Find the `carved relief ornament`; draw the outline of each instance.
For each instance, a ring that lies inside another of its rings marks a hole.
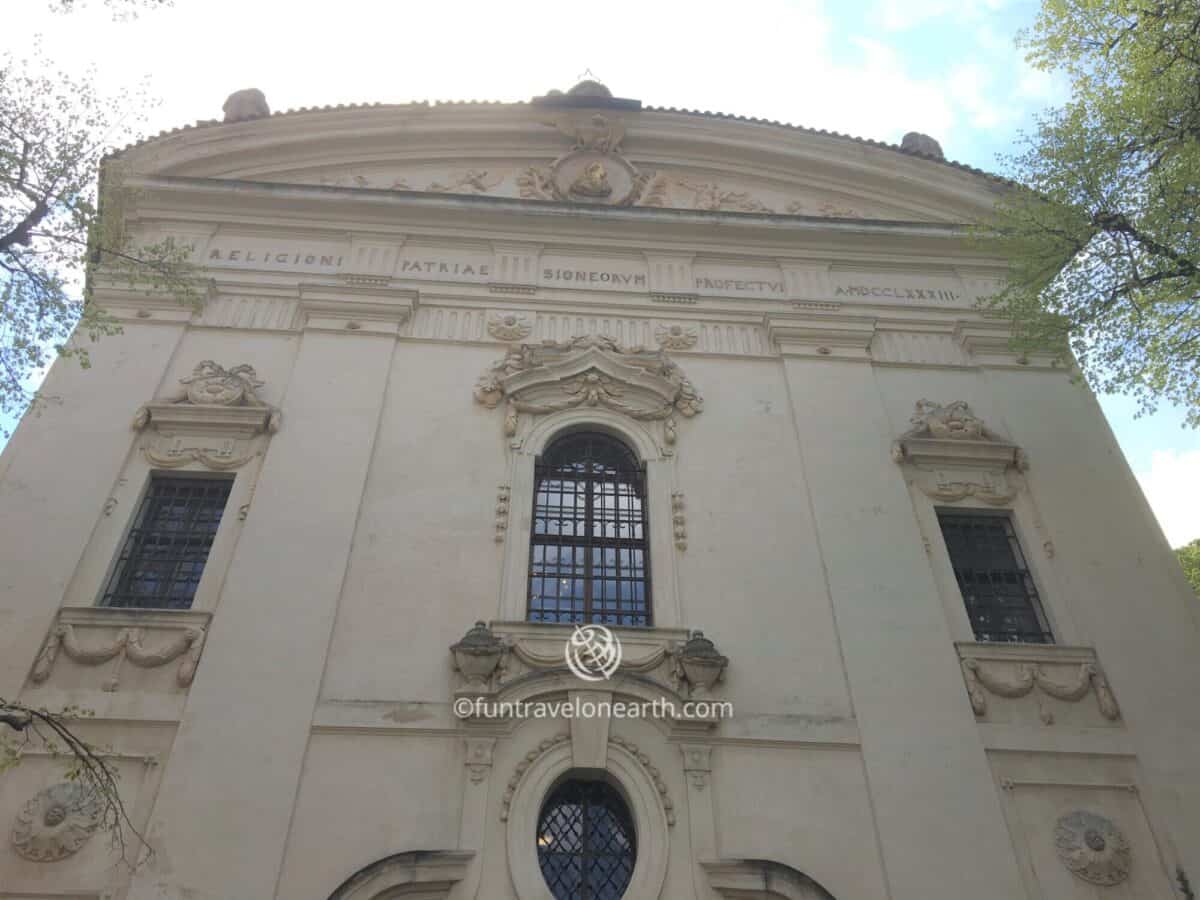
[[[132,424],[136,431],[150,430],[150,436],[141,450],[153,466],[171,468],[198,462],[213,470],[230,470],[244,465],[253,455],[250,445],[256,436],[278,432],[282,420],[279,410],[259,400],[256,390],[263,385],[252,366],[244,364],[226,369],[209,359],[196,365],[191,375],[179,380],[184,389],[175,397],[145,404],[137,411]]]
[[[75,782],[60,782],[41,791],[28,801],[17,815],[11,834],[11,843],[16,853],[26,859],[36,862],[53,862],[74,854],[92,835],[101,824],[103,807],[99,799],[82,784]]]
[[[545,167],[530,167],[521,172],[516,179],[522,199],[566,201],[615,206],[633,206],[640,200],[651,177],[640,172],[621,154],[621,145],[625,132],[625,126],[620,116],[610,113],[572,111],[562,113],[550,123],[573,142],[573,147]]]
[[[493,312],[488,317],[487,326],[488,334],[497,339],[510,342],[522,340],[532,334],[533,326],[528,317],[522,313],[510,312]]]
[[[913,481],[927,495],[942,502],[954,502],[970,497],[992,505],[1007,505],[1016,495],[1018,487],[1011,479],[1012,472],[1027,469],[1027,460],[1021,448],[994,434],[963,400],[943,404],[923,398],[917,402],[910,423],[912,427],[892,444],[892,457],[896,463],[910,466],[916,476]]]
[[[524,344],[511,347],[505,357],[492,365],[475,383],[474,400],[491,410],[505,403],[504,433],[510,437],[517,435],[520,414],[541,415],[582,407],[602,407],[641,421],[664,421],[664,442],[671,446],[677,438],[675,415],[691,418],[703,410],[703,401],[682,370],[661,351],[652,351],[641,347],[625,348],[608,337],[584,336],[561,342],[549,341],[539,345]]]
[[[79,665],[96,666],[121,657],[139,668],[158,668],[179,659],[175,682],[181,687],[188,687],[193,680],[204,645],[207,631],[200,625],[185,625],[175,629],[172,637],[155,647],[149,649],[143,645],[143,628],[120,628],[111,639],[86,643],[80,641],[75,627],[88,628],[89,623],[68,621],[69,611],[64,611],[46,639],[33,666],[30,677],[34,684],[42,684],[50,677],[60,652]],[[103,686],[105,691],[116,691],[119,685],[116,674],[108,676]]]
[[[1131,864],[1131,850],[1128,840],[1119,828],[1109,819],[1088,811],[1077,810],[1058,819],[1055,830],[1055,844],[1060,860],[1075,876],[1090,883],[1105,886],[1117,885],[1128,878]]]

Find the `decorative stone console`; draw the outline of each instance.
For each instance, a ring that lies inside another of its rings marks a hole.
[[[1092,648],[1054,645],[958,643],[957,648],[967,691],[975,715],[980,721],[1024,724],[1038,721],[1047,726],[1063,719],[1080,726],[1110,726],[1121,719],[1119,707]]]

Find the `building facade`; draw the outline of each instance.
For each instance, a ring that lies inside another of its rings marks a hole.
[[[141,238],[185,241],[209,282],[200,309],[98,278],[97,297],[124,329],[93,346],[91,369],[57,363],[45,382],[53,403],[23,421],[0,459],[0,697],[93,713],[77,727],[118,765],[124,802],[155,853],[134,871],[119,866],[86,798],[64,785],[61,763],[35,745],[0,780],[0,899],[137,900],[564,900],[766,898],[860,900],[1170,900],[1200,883],[1200,645],[1197,605],[1093,398],[1056,359],[1012,354],[1006,328],[974,305],[999,285],[1003,265],[967,233],[1004,185],[945,159],[931,139],[910,134],[902,148],[739,117],[644,107],[590,82],[522,104],[412,104],[269,113],[258,91],[231,96],[224,119],[152,138],[109,160],[128,197],[126,222]]]

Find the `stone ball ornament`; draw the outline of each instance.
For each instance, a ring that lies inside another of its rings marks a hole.
[[[103,807],[96,795],[81,784],[69,782],[61,782],[42,790],[26,803],[17,816],[11,833],[11,842],[17,854],[26,859],[37,862],[53,862],[74,854],[86,843],[101,824]]]
[[[1060,860],[1073,874],[1083,880],[1094,884],[1108,886],[1120,883],[1128,879],[1131,863],[1131,850],[1127,838],[1113,822],[1102,816],[1086,811],[1076,811],[1058,818],[1055,830],[1055,844]]]
[[[261,90],[253,88],[234,91],[225,101],[222,108],[225,123],[231,123],[256,119],[270,116],[270,109],[264,94]]]

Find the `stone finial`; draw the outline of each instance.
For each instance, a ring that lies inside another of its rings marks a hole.
[[[925,134],[917,132],[910,132],[904,135],[901,144],[901,151],[915,155],[923,156],[939,160],[946,159],[939,143],[931,137]]]
[[[270,108],[262,91],[256,88],[251,88],[237,91],[228,96],[223,106],[224,118],[224,123],[230,123],[256,119],[270,116]]]
[[[693,696],[707,696],[713,687],[722,678],[729,659],[718,652],[713,642],[704,636],[703,631],[693,631],[690,637],[677,651],[679,665],[682,670],[683,679],[691,686]]]
[[[449,648],[453,656],[455,669],[467,679],[469,689],[486,690],[489,682],[499,665],[506,646],[501,639],[495,635],[484,621],[477,621],[460,640]]]

